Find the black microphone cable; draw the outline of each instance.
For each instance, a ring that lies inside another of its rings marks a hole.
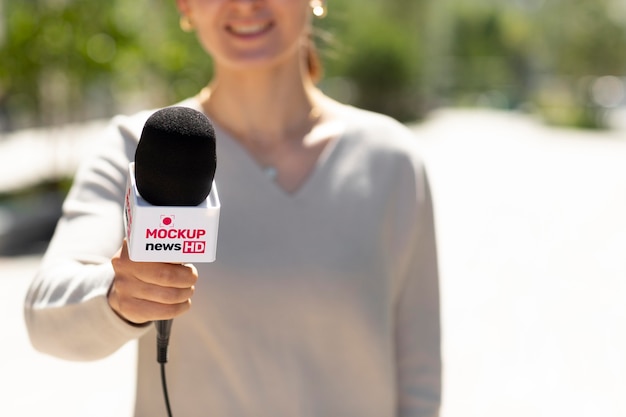
[[[160,320],[155,322],[155,326],[157,330],[157,361],[160,365],[160,370],[162,387],[165,404],[168,417],[172,417],[171,405],[169,399],[165,370],[165,364],[167,363],[168,353],[169,337],[173,320],[169,319],[170,320]]]
[[[165,364],[161,362],[160,366],[161,374],[161,379],[163,392],[165,403],[167,413],[168,417],[172,417],[172,414],[169,399],[167,388],[167,385],[165,373]]]

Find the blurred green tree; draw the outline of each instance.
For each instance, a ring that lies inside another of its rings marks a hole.
[[[533,12],[530,16],[536,23],[536,30],[531,39],[532,49],[537,66],[535,73],[536,87],[533,92],[533,100],[539,111],[547,121],[557,124],[589,128],[600,128],[604,126],[604,115],[607,109],[593,98],[592,90],[594,81],[604,76],[626,77],[626,14],[626,3],[621,0],[554,0],[544,4],[542,8]]]
[[[338,98],[369,109],[384,112],[403,121],[413,120],[440,106],[484,106],[535,111],[549,122],[573,126],[602,127],[607,106],[625,102],[618,96],[598,101],[597,82],[604,79],[604,90],[626,78],[626,7],[623,0],[392,0],[377,2],[365,0],[332,0],[327,19],[315,21],[320,33],[327,77],[320,87]],[[91,0],[4,0],[0,7],[0,131],[35,125],[52,125],[110,116],[118,112],[130,112],[142,107],[165,105],[196,92],[211,76],[212,66],[193,35],[179,30],[174,0],[148,0],[95,2]]]
[[[177,16],[173,2],[148,0],[96,2],[89,0],[8,1],[4,6],[4,34],[0,49],[0,102],[10,116],[9,120],[17,127],[24,125],[53,125],[99,117],[106,117],[118,111],[132,110],[148,103],[163,103],[204,83],[210,73],[211,65],[208,59],[193,61],[193,54],[200,56],[195,38],[177,29]]]

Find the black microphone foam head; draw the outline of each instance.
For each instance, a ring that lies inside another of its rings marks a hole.
[[[135,176],[138,192],[148,203],[158,206],[196,206],[205,200],[210,193],[216,168],[216,149],[214,128],[208,118],[202,113],[190,108],[174,106],[161,109],[150,116],[145,123],[135,154]]]

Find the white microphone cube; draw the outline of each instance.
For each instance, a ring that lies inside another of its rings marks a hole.
[[[135,178],[134,162],[130,162],[129,167],[129,172],[124,205],[124,223],[130,259],[137,262],[196,263],[215,262],[220,209],[220,202],[215,182],[213,182],[211,190],[205,201],[196,206],[155,206],[150,204],[141,197],[137,188]]]

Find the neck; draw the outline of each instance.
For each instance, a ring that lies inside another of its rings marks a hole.
[[[276,143],[296,138],[302,138],[317,122],[320,116],[318,105],[320,93],[309,80],[298,76],[291,77],[287,74],[269,76],[265,74],[244,77],[229,73],[217,77],[201,94],[200,100],[206,113],[218,124],[239,140],[263,146],[271,146]]]

